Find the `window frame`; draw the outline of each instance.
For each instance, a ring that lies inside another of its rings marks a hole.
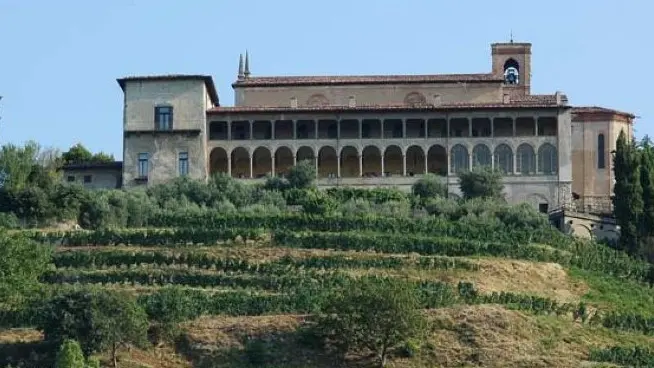
[[[173,106],[169,105],[159,105],[154,107],[154,120],[155,130],[160,131],[168,131],[173,129],[174,113]],[[167,117],[167,120],[161,118],[163,117]],[[161,110],[168,110],[165,112]]]
[[[188,151],[182,151],[178,152],[178,172],[179,176],[188,176],[189,172],[189,156]]]
[[[147,178],[149,173],[149,154],[144,152],[142,152],[138,154],[137,163],[138,177],[141,178]]]

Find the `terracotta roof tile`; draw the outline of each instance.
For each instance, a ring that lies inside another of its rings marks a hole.
[[[289,113],[296,112],[349,112],[386,111],[390,112],[395,111],[428,111],[482,109],[497,109],[548,108],[557,107],[556,101],[549,100],[537,101],[514,101],[507,103],[449,103],[436,106],[431,104],[426,104],[417,106],[413,106],[404,104],[400,105],[358,105],[355,107],[330,105],[328,106],[301,106],[296,108],[277,106],[244,106],[214,107],[206,112],[211,114],[230,113],[272,113],[285,112]]]
[[[170,74],[168,75],[160,75],[138,76],[129,76],[117,79],[117,81],[123,91],[125,90],[125,83],[129,81],[161,81],[184,80],[203,80],[207,88],[210,97],[215,106],[219,106],[219,97],[212,77],[208,75],[184,74]]]
[[[601,114],[614,115],[618,115],[632,119],[636,118],[634,114],[618,110],[596,106],[577,106],[572,108],[572,114]]]
[[[280,86],[325,85],[377,84],[405,84],[428,83],[449,83],[466,82],[470,83],[491,82],[502,82],[503,78],[490,74],[436,74],[434,75],[377,75],[345,76],[285,76],[251,77],[238,80],[231,85],[234,87],[246,87],[265,86],[269,87]]]

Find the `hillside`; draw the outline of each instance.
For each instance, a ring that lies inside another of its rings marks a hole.
[[[241,367],[244,361],[263,359],[268,367],[338,366],[342,364],[303,342],[295,331],[318,302],[321,288],[334,287],[356,277],[407,277],[429,292],[424,299],[431,330],[412,357],[393,357],[389,367],[465,366],[566,367],[590,366],[589,351],[617,346],[654,348],[654,291],[638,281],[643,277],[641,265],[596,244],[583,244],[550,232],[548,243],[502,243],[505,234],[484,237],[464,225],[427,219],[357,218],[292,215],[268,216],[204,216],[186,219],[212,225],[212,229],[177,230],[133,229],[108,231],[30,232],[29,236],[57,246],[52,269],[42,279],[55,288],[96,287],[127,290],[147,300],[170,285],[180,285],[194,301],[196,318],[182,324],[183,337],[178,344],[120,353],[121,367]],[[1,333],[2,349],[11,349],[14,342],[39,341],[41,334],[31,329],[9,329]],[[621,315],[630,313],[649,318],[644,324]],[[587,317],[576,316],[581,301],[587,304]],[[424,232],[396,232],[399,228],[411,226]],[[261,338],[264,348],[243,341]],[[511,236],[520,240],[526,233],[517,229]],[[361,357],[352,356],[346,364],[354,365]],[[473,284],[473,292],[461,286],[460,282]],[[547,238],[532,233],[531,238]],[[621,314],[611,318],[610,311]]]
[[[149,343],[117,345],[117,367],[361,367],[378,366],[369,351],[350,351],[342,358],[311,330],[331,300],[361,286],[362,281],[383,287],[388,280],[401,280],[417,298],[419,313],[426,322],[419,333],[391,350],[387,367],[556,367],[654,366],[654,295],[652,266],[602,244],[570,238],[552,228],[545,217],[526,206],[510,206],[494,200],[447,200],[436,195],[426,198],[386,189],[371,190],[336,189],[325,192],[306,189],[244,187],[228,181],[220,190],[177,182],[141,193],[115,191],[99,194],[72,212],[89,230],[59,230],[52,224],[36,229],[18,228],[0,234],[0,243],[25,240],[29,246],[49,248],[48,269],[38,275],[39,284],[24,307],[14,308],[0,302],[0,366],[49,367],[58,348],[37,326],[44,326],[44,307],[63,300],[62,308],[83,308],[71,299],[56,299],[76,292],[92,301],[100,293],[122,291],[147,318]],[[93,350],[104,366],[112,366],[111,348]],[[71,317],[54,309],[50,322]],[[199,205],[200,197],[211,205]]]

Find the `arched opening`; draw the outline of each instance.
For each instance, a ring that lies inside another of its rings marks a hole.
[[[237,147],[232,150],[231,155],[231,171],[232,177],[237,178],[251,178],[250,167],[249,153],[246,148],[241,147]]]
[[[539,147],[538,151],[539,163],[539,171],[547,175],[551,175],[556,173],[558,168],[557,155],[556,148],[552,144],[546,143]]]
[[[469,170],[469,154],[467,148],[460,144],[456,144],[458,145],[453,146],[451,150],[451,172],[456,174],[457,173]]]
[[[484,144],[477,144],[473,149],[472,153],[473,155],[473,167],[491,167],[492,163],[492,157],[490,149]]]
[[[379,148],[375,146],[368,146],[363,149],[362,154],[362,169],[363,171],[362,176],[367,177],[378,177],[382,176],[382,172],[381,161],[382,161],[381,152]]]
[[[536,171],[535,153],[533,147],[526,143],[524,143],[517,147],[517,173],[524,175],[534,174]]]
[[[285,147],[280,147],[276,150],[275,155],[275,171],[274,176],[286,176],[289,170],[293,165],[293,153],[291,149],[284,146]]]
[[[518,62],[513,58],[509,58],[504,64],[504,69],[503,67],[505,83],[513,85],[516,85],[520,83],[519,77],[519,73],[520,67]]]
[[[210,160],[209,169],[210,175],[221,173],[229,173],[228,160],[228,156],[226,150],[220,147],[216,147],[211,151],[210,156]]]
[[[341,177],[360,177],[359,163],[358,152],[356,148],[352,146],[347,146],[342,148],[340,158]]]
[[[418,174],[424,174],[426,169],[425,166],[425,157],[424,152],[422,148],[416,145],[408,147],[405,157],[405,162],[407,174],[408,176],[412,176]]]
[[[506,144],[500,144],[495,148],[494,157],[495,162],[494,163],[496,169],[505,174],[509,174],[513,173],[513,156],[512,149]]]
[[[399,175],[403,175],[403,159],[401,147],[393,145],[386,148],[384,152],[384,168],[386,176]]]
[[[272,157],[271,153],[269,149],[265,147],[259,147],[255,149],[253,154],[252,167],[252,177],[257,178],[261,178],[267,175],[272,175]]]
[[[325,146],[320,148],[318,152],[318,174],[319,178],[333,178],[337,177],[337,168],[338,160],[336,151],[333,147]],[[307,147],[303,147],[298,150],[298,154],[297,159],[300,160],[301,154],[307,151],[304,149],[310,149]]]
[[[434,145],[429,148],[428,153],[428,172],[443,176],[447,176],[447,152],[445,147],[438,145]]]

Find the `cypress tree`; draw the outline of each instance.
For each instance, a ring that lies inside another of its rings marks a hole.
[[[649,138],[645,137],[642,142],[640,153],[640,180],[643,192],[643,215],[641,221],[641,236],[646,237],[654,236],[654,148],[651,144]]]
[[[627,141],[624,131],[621,131],[616,144],[616,153],[614,157],[614,165],[615,181],[613,202],[616,221],[620,228],[620,233],[619,248],[633,254],[637,253],[639,246],[639,236],[641,225],[640,220],[643,214],[643,191],[640,180],[640,173],[638,153],[634,144]]]

